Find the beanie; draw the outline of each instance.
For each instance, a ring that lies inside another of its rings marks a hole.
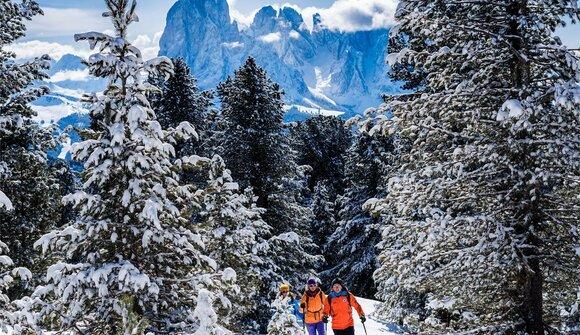
[[[312,278],[310,278],[309,280],[308,278],[307,285],[316,285],[317,283],[316,279]]]
[[[335,286],[333,285],[338,284],[344,289],[346,288],[343,282],[340,278],[335,278],[332,282],[331,286]]]

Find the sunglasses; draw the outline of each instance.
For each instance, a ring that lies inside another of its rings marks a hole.
[[[281,293],[289,293],[289,291],[281,291]]]
[[[315,287],[318,285],[314,284],[311,284],[307,286],[311,287]]]

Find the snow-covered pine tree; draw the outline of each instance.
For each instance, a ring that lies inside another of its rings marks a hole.
[[[296,316],[292,313],[294,306],[290,302],[290,297],[281,297],[272,302],[272,309],[274,313],[268,325],[268,335],[307,335],[297,322]]]
[[[330,180],[322,180],[317,183],[312,192],[311,207],[313,214],[313,219],[311,225],[313,232],[313,239],[316,244],[322,246],[326,246],[329,238],[337,227],[337,214],[336,203],[337,195],[335,192]]]
[[[199,327],[193,335],[229,335],[231,332],[221,327],[218,321],[219,319],[214,310],[212,293],[206,289],[202,289],[198,294],[198,297],[196,307],[193,313],[195,320],[199,323]]]
[[[127,41],[127,27],[137,20],[135,0],[129,5],[129,0],[105,0],[108,10],[103,15],[112,19],[116,36],[95,32],[76,35],[75,40],[88,40],[92,49],[100,44],[100,52],[91,56],[87,61],[91,74],[108,79],[110,83],[101,96],[91,96],[91,115],[98,118],[100,131],[95,131],[91,139],[75,144],[72,149],[73,158],[84,163],[82,189],[65,197],[65,201],[73,203],[79,212],[78,218],[62,229],[47,234],[35,244],[49,255],[61,259],[48,268],[46,285],[38,288],[30,300],[20,303],[25,309],[22,322],[34,320],[37,332],[43,325],[80,333],[103,334],[125,333],[123,326],[138,327],[146,323],[148,332],[193,332],[200,326],[193,314],[197,294],[203,289],[211,289],[222,303],[228,302],[219,290],[228,290],[230,276],[222,276],[216,269],[215,261],[203,254],[201,237],[193,231],[189,219],[191,209],[202,208],[194,199],[195,187],[180,184],[178,178],[179,168],[205,160],[197,156],[186,157],[173,161],[175,138],[196,137],[194,129],[187,122],[165,132],[158,122],[147,98],[147,94],[158,89],[144,81],[143,73],[170,73],[172,65],[169,59],[163,57],[144,62],[139,51]]]
[[[285,260],[272,257],[268,240],[271,236],[271,227],[260,218],[263,211],[255,206],[255,198],[250,189],[243,193],[239,190],[238,184],[234,182],[222,158],[216,155],[212,160],[210,166],[208,185],[201,195],[203,205],[203,209],[196,220],[196,225],[206,232],[203,235],[206,254],[217,261],[218,266],[223,269],[230,268],[236,272],[237,281],[237,288],[231,298],[231,303],[235,306],[232,311],[228,328],[239,333],[255,328],[256,323],[266,324],[270,317],[269,310],[269,295],[283,279],[277,272],[278,267],[276,264]]]
[[[163,76],[153,75],[148,78],[148,82],[161,89],[161,93],[152,93],[149,98],[152,107],[156,112],[159,122],[164,129],[173,128],[177,127],[181,122],[187,121],[195,128],[200,137],[201,141],[189,141],[182,143],[175,149],[178,156],[198,154],[196,155],[201,155],[207,152],[203,147],[204,140],[208,138],[208,121],[209,107],[213,105],[211,92],[207,91],[200,92],[199,88],[196,84],[196,79],[191,75],[189,65],[180,57],[172,59],[174,69],[172,74],[168,79]]]
[[[395,135],[369,134],[365,132],[357,132],[353,145],[347,150],[345,171],[346,179],[346,190],[344,195],[338,197],[337,202],[339,209],[337,226],[329,238],[325,250],[327,256],[328,268],[321,274],[325,281],[330,281],[334,277],[338,276],[348,283],[349,289],[356,294],[365,297],[374,297],[376,290],[372,275],[378,266],[376,245],[380,242],[379,218],[372,215],[362,207],[368,199],[383,196],[386,183],[385,177],[399,159],[395,146]]]
[[[285,131],[283,121],[284,111],[282,98],[283,94],[278,85],[269,79],[265,70],[258,66],[251,56],[235,74],[219,85],[218,92],[221,102],[221,113],[216,121],[223,124],[223,130],[215,133],[212,142],[220,144],[215,150],[225,161],[227,167],[231,170],[233,179],[240,184],[241,188],[251,187],[257,198],[257,206],[266,210],[262,217],[273,229],[273,233],[279,237],[276,244],[281,245],[291,245],[293,249],[283,252],[287,258],[281,274],[296,288],[307,278],[309,272],[320,258],[310,255],[316,250],[311,241],[308,226],[312,215],[311,211],[302,204],[301,193],[303,186],[303,172],[295,162]],[[296,267],[286,266],[293,263]]]
[[[290,138],[292,147],[296,152],[296,162],[300,165],[310,165],[312,169],[309,174],[308,184],[310,191],[313,191],[316,185],[322,181],[327,181],[332,188],[335,194],[343,194],[345,186],[344,169],[345,154],[352,142],[352,133],[345,121],[337,117],[323,115],[310,118],[302,122],[298,122],[290,127]]]
[[[306,165],[312,167],[308,173],[308,187],[304,196],[310,204],[314,217],[310,225],[314,241],[318,246],[325,246],[329,237],[336,228],[336,221],[337,211],[335,207],[336,197],[344,193],[345,185],[344,163],[345,155],[352,141],[351,131],[340,118],[331,116],[316,116],[302,122],[298,122],[290,126],[290,142],[293,149],[296,153],[296,162],[300,165]]]
[[[39,254],[33,250],[33,243],[51,227],[59,221],[59,207],[58,186],[48,167],[46,151],[54,145],[50,128],[43,128],[33,121],[35,113],[27,104],[49,91],[46,87],[32,87],[33,81],[48,78],[44,72],[49,66],[48,55],[25,63],[15,62],[15,54],[4,49],[11,43],[25,35],[25,22],[42,13],[36,1],[18,1],[0,0],[0,82],[0,236],[11,253],[11,258],[15,266],[28,267],[37,273],[40,266],[37,262]],[[12,298],[21,297],[32,283],[21,282],[12,284],[9,294]]]
[[[407,316],[419,332],[472,330],[476,332],[544,334],[546,330],[568,332],[573,324],[572,306],[577,303],[577,284],[580,273],[578,222],[580,215],[580,158],[578,82],[580,77],[578,57],[566,48],[553,33],[567,15],[575,22],[580,16],[576,1],[543,1],[521,0],[463,2],[417,0],[400,2],[396,15],[399,25],[391,31],[404,41],[399,51],[387,57],[391,64],[400,64],[394,79],[416,80],[424,73],[424,83],[409,94],[388,98],[377,130],[389,131],[394,124],[413,141],[412,150],[401,171],[390,179],[386,199],[369,204],[389,220],[384,230],[381,267],[374,276],[380,286],[379,297],[395,308],[399,302],[391,298],[392,288],[425,294],[430,315],[423,317]],[[396,118],[389,122],[383,115],[392,112]]]

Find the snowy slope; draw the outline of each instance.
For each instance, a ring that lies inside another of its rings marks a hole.
[[[365,324],[368,335],[402,334],[397,325],[391,324],[386,324],[378,321],[374,319],[375,306],[380,302],[376,301],[362,298],[357,298],[357,300],[360,304],[367,316],[367,321]],[[363,326],[355,310],[353,308],[353,317],[355,321],[355,335],[364,335],[365,333]],[[331,335],[334,333],[329,329],[328,333]]]

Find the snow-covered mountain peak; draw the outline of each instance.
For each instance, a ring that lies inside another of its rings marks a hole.
[[[180,0],[172,7],[167,16],[166,28],[160,43],[160,55],[172,57],[182,56],[192,69],[192,74],[197,77],[201,88],[210,89],[215,87],[242,64],[248,56],[253,56],[259,65],[265,68],[272,79],[279,83],[286,92],[286,99],[289,106],[295,106],[302,111],[323,110],[343,112],[348,114],[361,113],[367,108],[381,103],[380,93],[399,91],[398,86],[390,82],[386,74],[388,69],[385,63],[388,34],[388,29],[349,33],[343,33],[328,29],[323,23],[323,18],[319,13],[313,16],[313,29],[308,29],[303,16],[296,8],[285,6],[277,10],[271,6],[260,8],[248,29],[240,31],[236,23],[231,21],[227,0]]]

